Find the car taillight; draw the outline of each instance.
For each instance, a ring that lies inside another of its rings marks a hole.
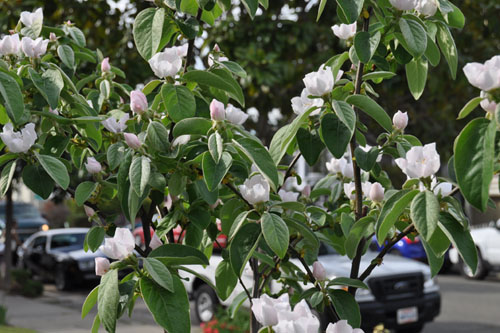
[[[420,242],[419,238],[417,237],[414,238],[414,240],[410,239],[410,238],[405,236],[404,238],[403,238],[406,243],[409,244],[415,244]]]

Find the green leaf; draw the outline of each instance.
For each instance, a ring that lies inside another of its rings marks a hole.
[[[354,153],[356,160],[357,163],[360,168],[366,171],[371,171],[375,165],[377,159],[379,155],[379,149],[375,147],[373,147],[367,152],[360,148],[362,147],[357,147]]]
[[[68,68],[73,69],[75,66],[75,57],[73,49],[70,46],[66,45],[60,45],[57,49],[57,53],[63,64],[67,66]]]
[[[330,294],[334,308],[341,319],[347,320],[350,325],[354,328],[359,328],[361,323],[361,319],[360,310],[358,304],[354,298],[351,294],[343,290],[335,289],[331,289],[327,292]]]
[[[139,281],[140,288],[145,303],[149,310],[152,314],[155,321],[162,327],[169,332],[182,333],[189,333],[191,329],[189,311],[189,300],[184,286],[179,277],[173,275],[173,288],[174,292],[170,292],[154,283],[150,278],[142,277]]]
[[[463,228],[463,226],[457,221],[447,212],[441,212],[439,219],[439,226],[441,229],[447,236],[457,250],[464,261],[471,269],[475,273],[477,266],[478,260],[476,246],[472,237],[469,231]]]
[[[63,189],[67,189],[70,181],[68,172],[65,164],[56,158],[48,155],[44,155],[35,153],[35,155],[44,169],[51,178]]]
[[[111,270],[101,277],[101,281],[98,290],[98,313],[101,323],[108,332],[115,332],[116,327],[117,313],[120,296],[118,286],[118,271],[114,269]]]
[[[428,263],[430,267],[431,273],[431,277],[433,277],[437,275],[441,269],[442,266],[444,262],[444,256],[440,257],[436,256],[433,251],[431,247],[426,241],[422,239],[421,242],[423,246],[427,256]]]
[[[338,6],[337,13],[340,14],[339,17],[343,23],[347,24],[351,24],[355,22],[358,18],[360,14],[363,7],[364,0],[336,0]]]
[[[288,226],[293,229],[297,230],[303,237],[305,242],[309,243],[311,247],[315,249],[319,248],[320,244],[319,240],[315,233],[308,226],[301,222],[297,220],[290,218],[286,218],[285,216],[285,220]]]
[[[223,259],[218,265],[216,269],[215,275],[215,279],[217,288],[217,293],[220,299],[224,301],[230,296],[236,285],[238,281],[238,278],[234,272],[229,261]]]
[[[468,116],[481,102],[484,98],[482,97],[477,97],[468,101],[466,105],[462,108],[458,115],[457,120],[462,119]]]
[[[489,187],[493,177],[495,154],[495,140],[496,126],[495,122],[484,118],[477,118],[468,123],[456,139],[454,154],[454,164],[458,184],[462,193],[467,201],[475,207],[483,212],[486,210],[489,197]]]
[[[411,190],[403,190],[393,194],[392,196],[388,198],[386,202],[382,208],[380,215],[377,221],[376,230],[377,239],[379,244],[382,245],[390,229],[413,199],[421,191],[417,190],[409,191]]]
[[[167,130],[163,124],[157,121],[153,121],[148,125],[146,139],[147,142],[150,147],[160,152],[164,152],[168,151],[169,147],[169,134]]]
[[[340,120],[344,123],[350,131],[352,136],[354,132],[356,125],[356,115],[354,111],[351,106],[347,103],[343,101],[339,101],[335,100],[332,103],[333,108]]]
[[[208,140],[208,146],[210,154],[215,162],[217,164],[222,156],[224,148],[223,145],[223,140],[219,133],[217,132],[213,132],[215,133],[211,134]]]
[[[182,120],[176,124],[173,130],[173,134],[175,138],[176,138],[182,135],[206,135],[209,130],[210,130],[212,126],[212,122],[208,119],[197,117]]]
[[[160,80],[153,80],[146,84],[142,90],[142,91],[146,96],[148,95],[155,90],[157,86],[161,84],[163,82]]]
[[[16,160],[8,163],[2,170],[0,177],[0,197],[4,197],[9,188],[11,184],[12,179],[14,175],[16,167]]]
[[[126,148],[124,146],[121,142],[118,142],[111,145],[110,145],[106,153],[109,168],[112,170],[116,169],[121,163],[124,157]]]
[[[437,226],[432,236],[429,240],[428,243],[430,246],[433,253],[438,257],[443,257],[445,254],[449,249],[451,243],[447,236],[446,235],[441,229],[439,226]]]
[[[161,89],[161,92],[164,103],[165,106],[169,115],[174,122],[178,122],[186,118],[190,118],[194,116],[196,112],[196,104],[195,99],[192,93],[189,89],[184,86],[178,85],[164,84]]]
[[[320,4],[319,4],[317,16],[316,21],[318,22],[323,12],[327,2],[327,0],[321,0]]]
[[[212,191],[217,188],[220,183],[227,173],[232,164],[232,158],[230,154],[226,152],[224,152],[220,161],[216,163],[208,152],[205,152],[203,156],[202,165],[203,174],[205,182],[209,191]]]
[[[231,61],[223,61],[219,63],[221,64],[230,71],[236,75],[242,77],[240,78],[245,78],[247,77],[247,73],[246,72],[238,63]]]
[[[436,44],[428,34],[427,39],[427,46],[426,50],[424,54],[427,59],[431,65],[435,67],[439,64],[440,60],[440,53],[439,49]]]
[[[377,103],[369,97],[364,95],[350,95],[346,100],[346,102],[355,106],[360,109],[372,118],[383,127],[386,131],[392,131],[392,122],[391,118],[387,115],[386,111]]]
[[[207,209],[199,206],[196,207],[191,209],[187,215],[191,223],[195,226],[201,230],[205,230],[210,224],[211,220],[211,216]]]
[[[259,5],[259,4],[258,0],[242,0],[244,6],[252,19],[253,20],[254,18]]]
[[[362,218],[356,222],[354,224],[351,228],[348,234],[344,244],[346,253],[349,258],[352,259],[355,257],[359,243],[362,237],[369,236],[373,231],[374,218],[370,216],[367,216]]]
[[[465,23],[465,19],[464,15],[459,8],[454,5],[453,3],[449,2],[450,5],[453,9],[453,11],[447,14],[448,22],[448,26],[456,28],[461,29],[464,27]]]
[[[369,62],[373,56],[380,42],[381,36],[380,32],[376,32],[372,37],[369,32],[360,31],[355,34],[354,40],[354,47],[357,55],[360,61],[365,64]]]
[[[23,183],[30,189],[35,193],[45,200],[49,197],[53,190],[55,183],[53,179],[46,173],[42,166],[38,165],[26,165],[23,169],[22,175]]]
[[[328,113],[322,118],[320,128],[320,134],[325,145],[335,158],[341,158],[344,154],[352,136],[351,130],[335,115],[331,113]]]
[[[399,22],[399,26],[409,51],[413,56],[414,58],[418,58],[423,55],[427,47],[427,35],[423,26],[415,20],[400,18]]]
[[[163,263],[157,259],[150,257],[152,258],[143,258],[144,267],[151,276],[153,280],[168,291],[174,292],[173,279],[171,274],[167,267]]]
[[[375,82],[379,82],[379,80],[392,78],[393,77],[397,74],[392,72],[386,71],[377,71],[375,72],[371,72],[363,75],[363,81],[371,80]]]
[[[95,305],[97,303],[98,293],[99,286],[96,286],[88,295],[85,300],[82,306],[81,314],[81,318],[84,319],[86,316],[91,310]]]
[[[238,83],[226,70],[220,69],[215,69],[211,72],[203,71],[199,70],[195,70],[187,72],[183,77],[186,81],[191,82],[195,82],[199,84],[220,89],[228,93],[230,97],[237,101],[241,106],[245,105],[243,93]]]
[[[319,157],[325,146],[321,140],[320,136],[310,132],[304,128],[299,128],[299,129],[296,135],[298,145],[301,153],[304,158],[309,165],[312,166],[316,163]]]
[[[241,276],[243,270],[246,264],[251,257],[257,246],[259,240],[261,236],[261,227],[256,223],[249,223],[242,226],[236,234],[231,242],[229,249],[230,259],[231,265],[234,272],[237,276]]]
[[[165,43],[162,32],[164,27],[164,19],[165,13],[163,8],[147,8],[139,13],[136,17],[133,26],[133,35],[136,46],[139,53],[145,60],[149,60],[154,55],[163,47]]]
[[[130,167],[129,174],[129,178],[133,189],[140,198],[143,195],[148,184],[151,171],[150,161],[148,157],[142,156],[138,156],[133,158],[132,163]]]
[[[0,72],[0,94],[2,95],[4,103],[3,103],[9,117],[14,124],[19,124],[25,115],[24,100],[21,90],[16,80],[9,75],[3,72]]]
[[[269,182],[272,188],[275,189],[279,186],[279,181],[277,169],[272,158],[267,149],[263,146],[261,142],[248,138],[244,137],[237,140],[233,139],[233,143],[235,143],[252,161],[256,165],[258,169]]]
[[[104,240],[105,236],[105,229],[101,227],[95,226],[90,229],[86,235],[84,244],[85,243],[87,245],[87,249],[83,249],[87,252],[89,248],[92,252],[96,252],[102,244]]]
[[[165,244],[153,250],[149,255],[149,257],[153,257],[158,259],[164,264],[168,266],[175,265],[208,265],[209,263],[208,259],[202,252],[197,249],[193,247],[180,244]]]
[[[410,209],[411,211],[410,215],[413,222],[416,228],[419,233],[425,240],[429,241],[435,230],[437,226],[440,208],[439,203],[436,197],[432,192],[426,190],[421,192],[414,197],[412,201]]]
[[[34,70],[31,68],[28,69],[31,78],[33,82],[36,87],[47,101],[52,109],[57,109],[59,102],[59,96],[61,91],[64,86],[64,82],[60,72],[58,70],[50,69],[46,70],[41,76]]]
[[[262,229],[262,233],[266,242],[276,255],[282,259],[283,259],[287,252],[289,243],[289,232],[288,228],[286,224],[281,217],[275,214],[265,212],[262,216],[262,220],[261,225]]]
[[[458,65],[458,52],[452,35],[447,26],[439,22],[437,25],[438,28],[437,35],[438,44],[444,56],[448,63],[452,78],[455,79]]]
[[[364,289],[369,290],[369,287],[363,282],[359,280],[345,277],[338,277],[333,279],[328,282],[328,286],[336,285],[339,286],[347,286]]]
[[[69,31],[70,36],[77,45],[82,48],[86,46],[86,43],[85,36],[81,30],[79,28],[75,27],[71,27],[70,26]]]
[[[85,202],[90,197],[97,187],[98,183],[95,183],[90,181],[86,181],[81,183],[77,186],[75,193],[75,200],[78,206],[82,206]]]
[[[415,100],[418,100],[421,96],[424,90],[426,83],[427,79],[427,75],[428,65],[427,61],[422,58],[417,58],[419,59],[414,59],[405,65],[406,75],[407,80],[409,88]]]

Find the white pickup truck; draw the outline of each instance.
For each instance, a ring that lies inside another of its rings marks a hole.
[[[365,281],[371,290],[358,290],[356,297],[360,307],[362,318],[362,327],[367,331],[382,322],[386,328],[394,329],[398,332],[420,332],[425,323],[432,321],[439,313],[441,300],[437,283],[431,276],[429,267],[424,264],[398,256],[386,255],[382,265],[375,268],[371,276]],[[195,314],[201,322],[206,322],[212,319],[217,305],[229,306],[235,297],[243,291],[242,287],[238,284],[230,297],[225,301],[220,300],[213,289],[200,279],[192,275],[182,274],[189,279],[184,282],[187,290],[195,304]],[[322,245],[318,259],[327,271],[328,278],[349,276],[351,261],[346,257],[338,255],[332,248]],[[214,254],[210,260],[210,265],[206,267],[198,266],[189,267],[208,279],[215,284],[215,271],[217,266],[222,259],[220,255]],[[252,273],[248,266],[242,275],[242,279],[247,288],[252,288]],[[361,271],[368,266],[377,253],[369,251],[363,258],[361,264]]]
[[[490,271],[500,270],[500,219],[495,222],[491,222],[486,226],[479,227],[471,229],[471,234],[478,251],[478,265],[475,275],[472,271],[461,259],[456,248],[450,248],[449,255],[450,260],[453,264],[458,265],[463,275],[470,279],[482,279],[486,277]]]

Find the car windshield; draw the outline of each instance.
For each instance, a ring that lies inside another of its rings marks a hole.
[[[13,206],[13,210],[14,216],[17,220],[18,219],[39,218],[41,215],[38,209],[34,206],[30,204],[26,203],[14,203]],[[1,203],[0,206],[0,219],[5,219],[5,211],[6,207],[5,203]]]
[[[83,249],[83,245],[86,233],[73,233],[71,234],[63,234],[53,235],[51,239],[51,243],[50,248],[53,250],[57,249],[58,251],[62,251],[66,252],[81,249]]]

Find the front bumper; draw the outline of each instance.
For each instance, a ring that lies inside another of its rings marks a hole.
[[[383,324],[386,329],[401,329],[415,327],[422,325],[433,320],[440,313],[441,299],[439,292],[433,292],[431,293],[423,294],[422,296],[414,299],[405,299],[385,301],[383,302],[379,301],[361,302],[359,303],[362,321],[362,328],[366,331],[371,331],[376,325]],[[397,310],[415,306],[418,310],[418,321],[413,323],[403,324],[402,325],[397,323]]]

